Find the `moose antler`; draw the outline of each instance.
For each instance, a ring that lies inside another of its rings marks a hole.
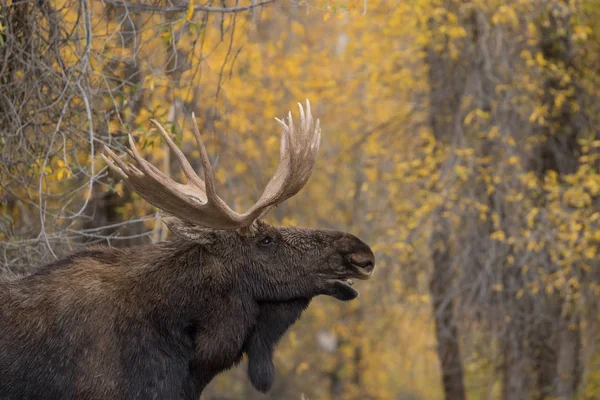
[[[204,180],[198,176],[182,152],[176,145],[158,122],[151,120],[174,153],[188,181],[185,185],[172,180],[153,165],[141,157],[130,134],[129,139],[131,150],[127,150],[134,163],[126,163],[107,147],[102,155],[108,166],[112,169],[135,191],[144,199],[160,209],[184,220],[202,226],[217,229],[230,229],[247,228],[271,208],[298,193],[310,178],[316,159],[320,142],[320,129],[319,120],[314,121],[310,109],[310,103],[306,100],[306,113],[299,103],[300,123],[297,130],[294,126],[290,111],[287,123],[280,119],[276,119],[282,127],[280,154],[280,162],[275,172],[258,201],[246,212],[241,214],[231,209],[216,193],[214,173],[198,127],[192,114],[195,137],[200,149],[200,156],[204,174]]]

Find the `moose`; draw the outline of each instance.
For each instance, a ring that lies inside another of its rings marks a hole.
[[[271,388],[274,378],[273,352],[278,341],[317,295],[328,295],[343,301],[352,300],[360,294],[353,286],[353,279],[369,279],[374,269],[374,254],[369,246],[352,234],[337,231],[272,226],[260,220],[268,211],[300,191],[311,176],[320,144],[320,124],[313,119],[308,101],[305,109],[300,105],[300,123],[295,126],[290,112],[287,121],[277,119],[282,128],[279,165],[258,201],[245,214],[234,211],[217,194],[213,169],[194,117],[193,132],[199,148],[204,180],[198,176],[185,156],[158,122],[152,121],[175,156],[187,180],[185,184],[176,182],[140,156],[130,134],[129,163],[107,148],[102,156],[110,168],[144,199],[165,213],[164,221],[174,237],[164,242],[125,249],[92,247],[43,267],[26,276],[0,282],[0,399],[198,399],[206,386],[216,375],[240,362],[245,353],[248,358],[248,376],[255,389],[265,392]]]

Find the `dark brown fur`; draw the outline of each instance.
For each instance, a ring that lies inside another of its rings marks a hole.
[[[257,389],[265,391],[271,387],[274,375],[272,356],[275,345],[288,327],[295,322],[314,296],[325,293],[346,301],[357,296],[357,292],[335,280],[357,276],[357,269],[371,272],[374,260],[370,248],[354,236],[340,232],[274,227],[258,222],[250,235],[241,235],[236,232],[204,229],[175,220],[168,225],[178,238],[155,245],[128,249],[93,248],[43,267],[36,273],[13,281],[0,283],[0,399],[198,399],[203,389],[215,375],[239,362],[245,351],[249,357],[249,377]]]

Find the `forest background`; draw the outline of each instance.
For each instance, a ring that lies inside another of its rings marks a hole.
[[[107,171],[98,153],[105,144],[121,155],[130,131],[147,158],[174,177],[182,177],[176,162],[148,120],[152,117],[163,123],[197,165],[198,153],[190,134],[190,115],[194,111],[217,169],[220,195],[241,210],[256,199],[278,161],[279,131],[274,120],[308,97],[323,126],[323,140],[315,172],[304,191],[269,216],[271,223],[349,230],[371,244],[377,257],[376,277],[360,286],[360,300],[342,304],[330,298],[318,298],[280,344],[276,356],[278,379],[269,397],[258,394],[245,379],[245,364],[216,378],[202,397],[208,399],[589,399],[600,397],[599,297],[600,189],[600,3],[594,0],[309,0],[223,1],[7,0],[0,7],[0,269],[6,274],[26,272],[93,242],[125,247],[164,239],[169,235],[157,212]]]

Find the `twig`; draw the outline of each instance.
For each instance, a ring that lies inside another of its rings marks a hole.
[[[103,0],[105,4],[108,4],[115,7],[125,7],[131,12],[184,12],[188,10],[188,5],[172,6],[159,6],[135,3],[130,3],[125,1],[113,0]],[[253,9],[254,8],[276,2],[276,0],[266,0],[251,5],[236,7],[219,7],[203,6],[201,5],[193,7],[194,11],[201,12],[237,13]]]

